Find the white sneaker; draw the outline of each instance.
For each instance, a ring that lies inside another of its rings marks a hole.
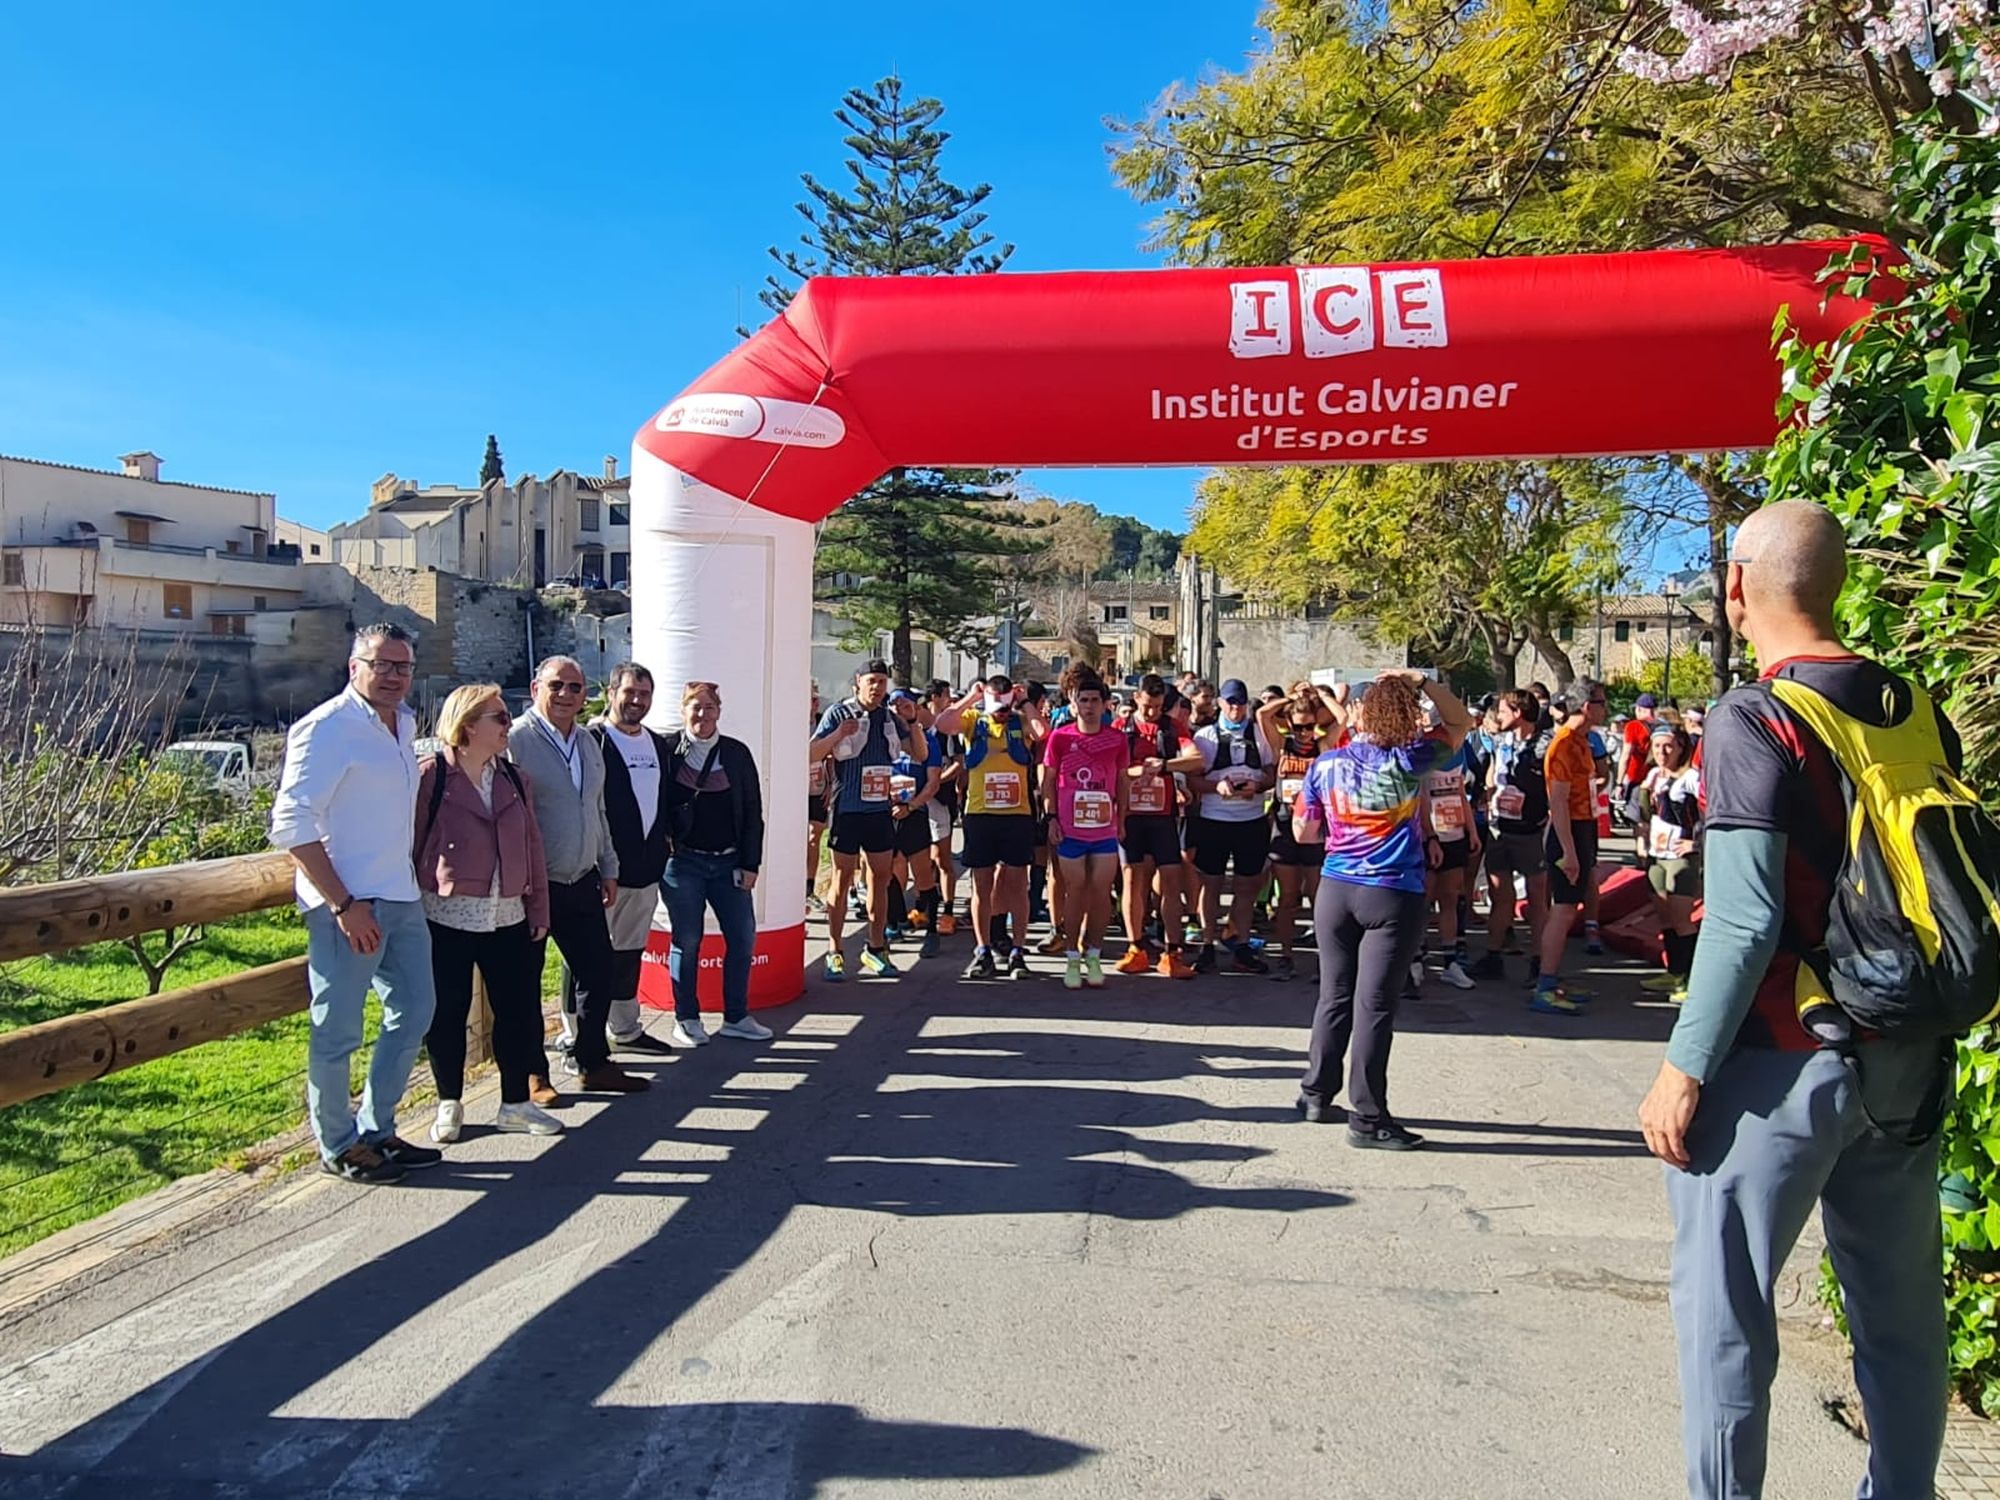
[[[560,1072],[562,1076],[576,1078],[582,1076],[582,1070],[572,1053],[563,1053],[560,1065]]]
[[[698,1047],[707,1043],[709,1036],[702,1021],[698,1018],[688,1021],[676,1021],[671,1034],[671,1041],[674,1046],[686,1049]]]
[[[1420,957],[1412,962],[1409,973],[1410,984],[1412,988],[1421,988],[1426,978],[1426,965],[1424,959]]]
[[[1442,971],[1442,977],[1448,983],[1462,990],[1469,990],[1476,987],[1476,983],[1457,960],[1454,959],[1446,963]]]
[[[497,1109],[494,1124],[498,1131],[547,1136],[562,1133],[564,1126],[560,1120],[531,1102],[502,1103]]]
[[[445,1144],[456,1142],[460,1139],[463,1120],[463,1108],[461,1100],[439,1101],[435,1120],[429,1131],[430,1138],[436,1143]]]
[[[722,1036],[755,1041],[770,1040],[775,1032],[747,1015],[741,1019],[733,1022],[726,1022],[719,1029],[718,1034]]]

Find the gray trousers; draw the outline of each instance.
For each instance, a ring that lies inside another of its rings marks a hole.
[[[1779,1359],[1775,1282],[1816,1202],[1850,1321],[1856,1378],[1872,1443],[1859,1500],[1931,1500],[1942,1443],[1947,1385],[1947,1352],[1940,1273],[1941,1242],[1937,1141],[1909,1147],[1870,1128],[1862,1103],[1890,1130],[1912,1118],[1939,1065],[1937,1046],[1874,1043],[1861,1048],[1860,1077],[1835,1054],[1742,1049],[1731,1054],[1702,1093],[1688,1139],[1691,1170],[1665,1169],[1675,1232],[1670,1299],[1677,1333],[1689,1494],[1697,1500],[1756,1500],[1764,1485],[1771,1385]]]

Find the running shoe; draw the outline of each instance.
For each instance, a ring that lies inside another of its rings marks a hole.
[[[1585,922],[1585,950],[1588,955],[1601,956],[1604,952],[1599,924],[1595,922]]]
[[[1576,1016],[1583,1014],[1583,1007],[1561,988],[1538,988],[1528,1004],[1532,1011],[1545,1014]]]
[[[990,948],[981,947],[975,953],[963,973],[963,978],[969,980],[993,979],[997,977],[998,971],[995,956]]]
[[[846,977],[846,969],[844,956],[839,950],[829,950],[824,959],[824,976],[827,981],[836,983],[843,982]]]
[[[937,930],[929,930],[924,933],[923,940],[919,947],[918,954],[919,958],[933,958],[939,955],[941,948],[941,940]]]
[[[1661,972],[1641,980],[1639,986],[1642,991],[1653,994],[1670,994],[1686,985],[1684,979],[1671,973]]]
[[[1106,985],[1100,955],[1094,951],[1084,955],[1083,963],[1085,987],[1101,990]]]
[[[1476,983],[1459,960],[1454,958],[1443,967],[1442,978],[1449,984],[1461,990],[1469,990],[1476,987]]]
[[[1474,980],[1503,980],[1505,976],[1505,964],[1499,953],[1489,951],[1473,962],[1467,971]]]
[[[1294,960],[1287,956],[1281,956],[1275,965],[1270,967],[1269,979],[1275,982],[1286,982],[1296,979],[1296,971]]]
[[[1083,962],[1080,955],[1072,953],[1067,958],[1063,978],[1064,988],[1071,990],[1080,990],[1083,986]]]
[[[1196,975],[1196,969],[1184,959],[1178,951],[1168,950],[1163,952],[1156,966],[1156,972],[1171,979],[1184,980],[1193,979]]]
[[[747,1015],[735,1021],[726,1021],[718,1030],[717,1035],[741,1040],[760,1041],[770,1040],[774,1035],[773,1031]]]
[[[1127,975],[1145,974],[1152,971],[1153,961],[1147,950],[1137,945],[1130,947],[1115,966],[1115,972]]]
[[[900,925],[891,924],[885,927],[885,943],[892,944],[902,941],[905,935],[904,929]]]
[[[1240,941],[1233,946],[1233,966],[1237,972],[1256,974],[1267,974],[1271,971],[1269,963],[1261,957],[1248,941]]]
[[[1198,973],[1213,972],[1216,966],[1216,946],[1212,943],[1203,943],[1197,953],[1193,965],[1194,970]]]
[[[1016,947],[1010,951],[1007,968],[1009,977],[1015,979],[1025,979],[1031,977],[1032,973],[1023,949]]]
[[[936,930],[940,935],[947,936],[955,934],[957,930],[957,918],[948,911],[940,913],[936,926]]]
[[[1426,1144],[1424,1138],[1393,1122],[1384,1123],[1371,1128],[1356,1128],[1350,1121],[1348,1133],[1349,1144],[1359,1148],[1395,1151],[1408,1151],[1420,1149]]]
[[[900,972],[886,951],[865,947],[860,959],[861,966],[865,973],[875,977],[884,978],[898,977]]]
[[[1068,941],[1059,930],[1054,930],[1046,940],[1037,946],[1036,951],[1042,955],[1056,957],[1063,956],[1069,952]]]

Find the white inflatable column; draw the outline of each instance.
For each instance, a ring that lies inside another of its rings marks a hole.
[[[803,993],[807,758],[809,732],[813,527],[713,489],[635,445],[632,462],[633,658],[653,672],[657,688],[651,724],[664,732],[679,730],[682,690],[689,680],[713,680],[721,686],[723,732],[748,744],[762,774],[766,832],[762,872],[754,893],[758,938],[749,991],[752,1007],[783,1004]],[[656,1008],[671,1009],[665,905],[660,906],[642,975],[641,997]],[[700,987],[706,1009],[721,1007],[721,944],[711,917],[703,949]]]

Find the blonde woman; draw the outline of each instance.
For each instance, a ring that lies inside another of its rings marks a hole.
[[[494,1119],[498,1130],[550,1135],[563,1130],[560,1121],[529,1100],[529,1075],[540,1063],[543,1030],[538,947],[548,930],[550,906],[542,838],[519,772],[504,759],[510,719],[497,684],[460,686],[443,703],[437,730],[445,748],[422,763],[415,820],[414,864],[431,937],[433,977],[438,1001],[426,1043],[439,1100],[431,1137],[440,1144],[458,1140],[463,1124],[462,1098],[467,1026],[475,964],[484,980],[493,1016],[492,1048],[500,1076],[502,1101]]]

